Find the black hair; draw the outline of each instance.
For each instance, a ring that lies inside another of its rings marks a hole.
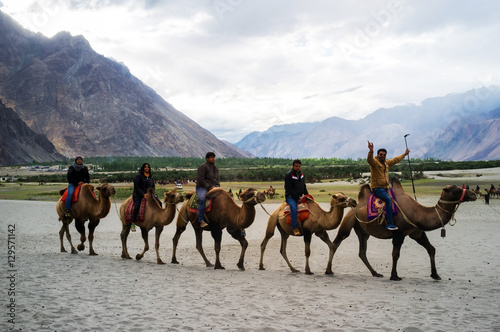
[[[215,157],[216,156],[214,152],[207,152],[205,159],[206,158],[207,159],[211,157]]]
[[[148,163],[143,163],[139,171],[139,173],[144,174],[144,169],[146,165],[149,166],[150,169],[149,174],[152,174],[152,170],[150,164]]]
[[[381,151],[386,153],[387,155],[387,150],[383,148],[379,149],[377,152],[377,156]]]
[[[300,164],[301,166],[301,161],[299,159],[295,159],[292,164],[292,166],[296,164]]]

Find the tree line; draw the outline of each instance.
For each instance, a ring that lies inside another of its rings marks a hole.
[[[151,166],[156,180],[168,182],[195,180],[197,167],[205,162],[204,158],[160,157],[86,157],[85,162],[91,170],[93,179],[110,182],[122,182],[131,181],[143,163],[148,162]],[[248,181],[252,182],[269,181],[279,181],[283,180],[284,175],[291,167],[293,159],[283,158],[240,158],[230,157],[228,158],[218,158],[216,163],[219,168],[221,181]],[[305,158],[301,160],[308,182],[316,182],[326,179],[353,179],[360,178],[362,174],[371,171],[365,158],[353,159],[325,158]],[[427,159],[412,159],[410,161],[414,180],[423,177],[423,171],[488,168],[495,167],[500,167],[500,160],[488,161],[465,161],[461,162],[449,161],[443,161],[431,158]],[[66,174],[44,174],[29,177],[28,181],[59,182],[66,182]],[[402,172],[401,178],[410,180],[410,170],[407,159],[390,168],[392,172]],[[59,163],[68,166],[72,164],[73,160],[69,159]],[[49,163],[53,165],[58,163]]]

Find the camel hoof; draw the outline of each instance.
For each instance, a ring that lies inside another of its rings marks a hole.
[[[220,269],[224,270],[226,269],[222,266],[216,266],[215,265],[214,270]]]
[[[121,257],[124,259],[133,259],[128,255],[122,255]]]
[[[176,259],[172,259],[171,263],[174,264],[179,264],[179,263]]]
[[[238,265],[239,270],[244,271],[245,271],[245,267],[243,265],[239,265],[238,263],[237,267]]]
[[[136,260],[141,260],[143,257],[143,255],[139,254],[136,255]]]
[[[78,251],[76,249],[72,248],[71,253],[72,254],[78,254]]]
[[[328,275],[332,275],[335,274],[331,271],[326,271],[325,274]]]
[[[79,244],[78,246],[77,244],[77,248],[79,251],[83,251],[85,249],[85,245],[83,244]]]
[[[90,256],[97,256],[98,254],[97,253],[92,251],[92,252],[89,253]]]
[[[262,266],[259,266],[259,270],[264,270],[266,269]]]
[[[383,278],[383,275],[378,273],[373,273],[372,276],[381,278],[382,276]]]
[[[158,259],[157,262],[157,264],[166,264],[160,259]]]
[[[291,272],[294,273],[299,273],[300,271],[296,269],[291,269]]]
[[[207,264],[206,262],[206,267],[210,267],[214,266],[212,263],[208,262]]]
[[[60,252],[67,252],[63,247]]]
[[[309,271],[308,271],[304,273],[307,275],[313,275],[315,274]]]
[[[435,280],[441,280],[441,277],[439,275],[435,274],[431,274],[430,276]]]
[[[391,276],[390,280],[396,281],[400,281],[403,279],[397,276]]]

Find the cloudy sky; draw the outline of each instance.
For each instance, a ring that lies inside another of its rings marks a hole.
[[[262,131],[276,124],[319,121],[334,116],[349,119],[359,119],[379,108],[420,102],[424,99],[499,83],[500,35],[500,1],[371,0],[331,1],[267,0],[106,0],[38,0],[34,1],[0,0],[0,9],[11,16],[29,30],[40,32],[49,37],[60,31],[68,31],[73,35],[84,35],[95,51],[125,64],[134,75],[153,88],[169,103],[220,138],[236,142],[251,131]]]

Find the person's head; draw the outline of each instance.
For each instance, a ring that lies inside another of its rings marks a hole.
[[[207,152],[206,156],[206,160],[208,163],[213,164],[215,163],[215,159],[216,157],[214,152]]]
[[[377,157],[381,162],[385,161],[387,154],[387,150],[383,148],[382,148],[377,151]]]
[[[151,173],[151,168],[149,163],[143,163],[139,171],[141,173]]]
[[[76,155],[74,162],[79,165],[83,164],[83,160],[82,156],[78,155],[77,157]]]
[[[298,159],[297,159],[293,161],[292,166],[293,170],[296,172],[300,172],[301,170],[301,161]]]

